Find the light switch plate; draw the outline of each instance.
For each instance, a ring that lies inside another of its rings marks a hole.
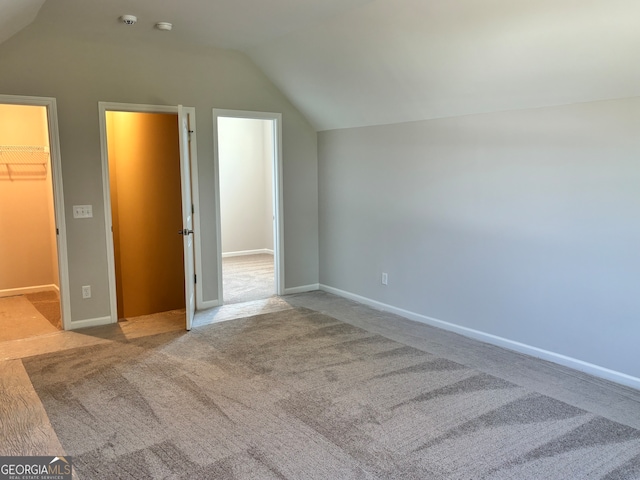
[[[73,217],[76,218],[92,218],[93,216],[92,209],[92,205],[74,205],[73,208]]]

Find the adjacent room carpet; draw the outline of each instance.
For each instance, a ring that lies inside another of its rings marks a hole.
[[[223,258],[223,298],[225,304],[246,302],[270,297],[275,294],[274,256],[269,254],[249,255]]]
[[[58,292],[54,290],[47,291],[25,294],[24,297],[31,302],[34,307],[58,330],[62,330],[60,296]]]
[[[56,332],[59,330],[39,312],[37,308],[23,295],[0,298],[0,342],[26,338]]]
[[[300,308],[202,327],[189,333],[175,332],[105,345],[96,345],[22,360],[66,453],[73,456],[80,478],[291,479],[628,479],[640,477],[640,431],[462,365],[373,334],[314,311]]]

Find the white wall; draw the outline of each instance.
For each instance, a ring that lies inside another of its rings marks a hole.
[[[640,336],[640,221],[640,97],[557,107],[487,114],[383,126],[319,132],[319,169],[320,279],[322,284],[446,322],[538,348],[639,378],[638,343]],[[381,271],[389,272],[389,286],[380,285]]]
[[[223,254],[260,250],[273,250],[273,224],[272,220],[273,210],[272,204],[273,192],[272,186],[273,158],[273,150],[268,148],[273,144],[272,121],[252,119],[220,117],[218,121],[219,155],[222,249]]]

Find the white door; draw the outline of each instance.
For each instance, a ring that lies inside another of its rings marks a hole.
[[[191,188],[191,172],[190,137],[189,118],[188,113],[184,111],[182,105],[178,105],[180,155],[183,228],[179,233],[183,235],[184,247],[185,286],[186,306],[186,329],[191,330],[195,312],[195,286],[193,216],[193,206]]]

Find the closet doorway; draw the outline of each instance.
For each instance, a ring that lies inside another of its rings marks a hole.
[[[264,299],[283,292],[281,188],[281,114],[235,111],[214,109],[214,144],[218,199],[219,297],[224,304],[235,303]]]
[[[54,99],[0,96],[0,342],[20,339],[57,332],[67,327],[67,310],[66,251],[59,238],[64,236],[64,223],[62,213],[62,188],[60,174],[58,138]]]
[[[191,165],[195,158],[195,111],[191,108],[114,104],[100,102],[102,128],[103,168],[105,183],[105,217],[107,221],[112,318],[112,322],[152,316],[170,321],[185,322],[187,330],[191,328],[195,306],[194,241],[194,228],[193,215],[195,203],[191,194]]]

